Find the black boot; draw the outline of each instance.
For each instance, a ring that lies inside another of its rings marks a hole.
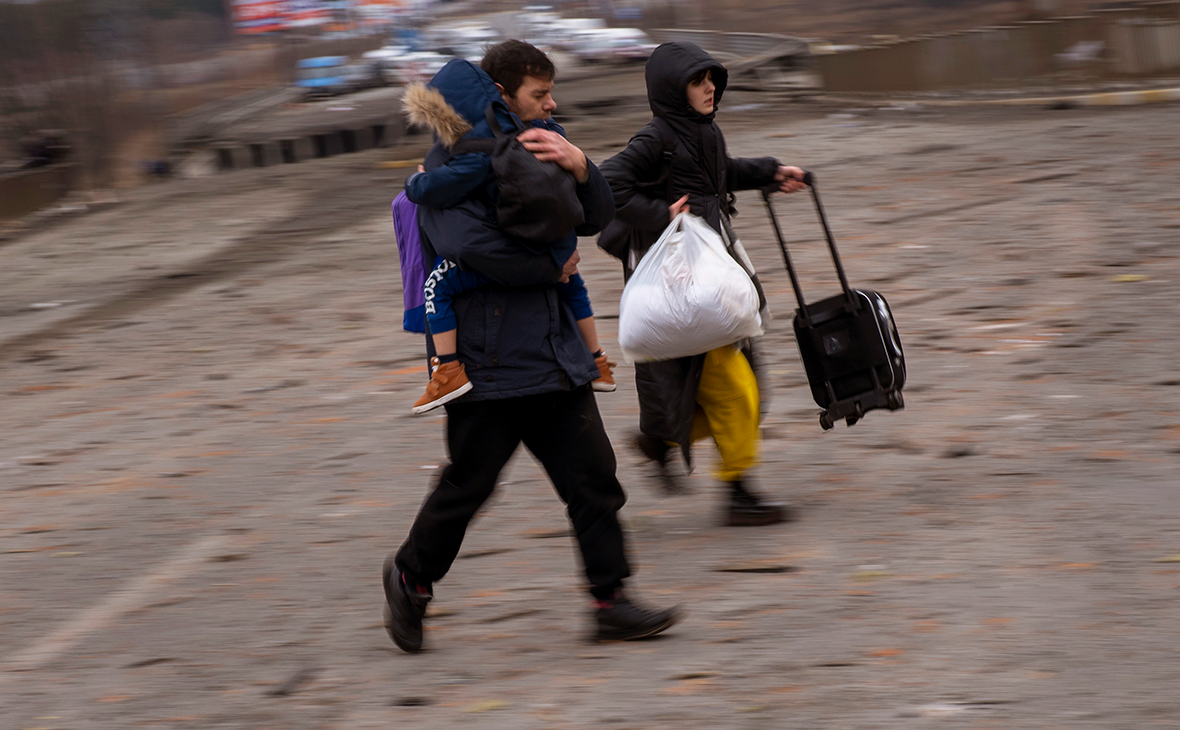
[[[668,469],[668,455],[672,448],[663,440],[641,433],[636,433],[632,439],[632,445],[648,459],[654,463],[658,470],[658,482],[663,492],[667,494],[683,494],[689,490]]]
[[[420,651],[422,647],[422,620],[432,595],[429,587],[407,585],[403,573],[397,569],[392,556],[386,562],[383,569],[383,582],[386,600],[385,615],[385,625],[391,638],[399,648],[406,652],[412,653]]]
[[[739,479],[730,483],[731,492],[726,524],[730,526],[757,526],[773,524],[783,522],[788,519],[788,512],[782,503],[765,501],[744,486],[743,481]]]
[[[597,602],[596,615],[597,631],[594,639],[599,642],[636,640],[653,636],[673,626],[680,619],[678,607],[665,610],[649,610],[634,604],[620,592],[611,599]]]

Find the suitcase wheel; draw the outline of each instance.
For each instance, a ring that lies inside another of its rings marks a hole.
[[[846,426],[850,427],[854,425],[859,421],[859,417],[854,415],[850,415],[845,418]]]
[[[887,400],[889,409],[892,410],[904,409],[904,400],[901,391],[895,391],[890,393],[889,394]]]
[[[826,412],[819,413],[819,421],[821,428],[825,431],[830,430],[835,426],[831,418]]]

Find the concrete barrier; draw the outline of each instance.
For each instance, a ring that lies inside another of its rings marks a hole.
[[[48,206],[60,199],[72,188],[76,175],[76,165],[66,163],[42,167],[0,175],[0,220],[7,220],[22,216]]]
[[[283,158],[285,162],[301,162],[315,158],[315,147],[311,137],[302,137],[291,141],[292,147],[292,159]]]
[[[228,171],[302,162],[309,160],[363,151],[393,145],[404,133],[404,126],[399,115],[384,123],[373,123],[349,128],[319,131],[292,138],[253,141],[240,144],[222,145],[214,148],[217,171]]]
[[[245,146],[224,146],[215,148],[217,157],[217,170],[224,171],[253,167],[253,162],[249,147]]]
[[[921,36],[834,54],[816,55],[815,63],[826,90],[875,92],[924,91],[994,84],[1005,84],[1049,76],[1060,71],[1078,71],[1080,67],[1061,60],[1081,42],[1106,42],[1106,60],[1093,63],[1081,70],[1092,75],[1147,75],[1180,69],[1180,0],[1167,0],[1130,7],[1100,10],[1086,16],[1074,16],[975,29],[954,33]]]
[[[247,146],[250,152],[250,163],[255,167],[263,167],[277,165],[283,163],[281,145],[279,141],[265,141],[267,142],[254,143]]]

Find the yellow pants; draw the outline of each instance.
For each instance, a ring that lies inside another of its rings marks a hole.
[[[722,459],[715,473],[720,481],[735,481],[758,463],[760,447],[760,413],[757,381],[748,360],[737,346],[725,346],[707,352],[697,396],[697,406],[691,437],[694,442],[712,436]]]

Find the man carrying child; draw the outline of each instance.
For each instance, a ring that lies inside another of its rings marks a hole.
[[[598,640],[636,639],[659,633],[677,621],[675,610],[647,610],[628,600],[621,587],[631,573],[617,513],[626,500],[615,474],[617,462],[595,402],[592,382],[603,377],[601,350],[584,338],[578,319],[558,288],[576,272],[576,235],[595,235],[614,217],[612,191],[598,170],[552,120],[554,67],[545,54],[527,43],[510,41],[488,48],[480,67],[456,60],[436,77],[443,100],[476,130],[488,107],[493,105],[496,123],[512,122],[509,112],[530,128],[517,137],[539,160],[554,162],[572,175],[585,222],[542,251],[522,244],[499,229],[487,190],[494,177],[448,208],[419,207],[418,218],[426,249],[465,270],[480,273],[489,283],[458,288],[450,302],[455,314],[456,361],[462,364],[472,388],[462,397],[446,404],[449,462],[421,508],[402,548],[387,560],[383,573],[389,633],[401,650],[421,650],[423,614],[433,595],[432,585],[447,573],[458,552],[469,522],[494,490],[499,473],[522,442],[546,470],[567,510],[579,547],[594,606]],[[427,173],[445,166],[456,156],[440,140],[425,159]]]

